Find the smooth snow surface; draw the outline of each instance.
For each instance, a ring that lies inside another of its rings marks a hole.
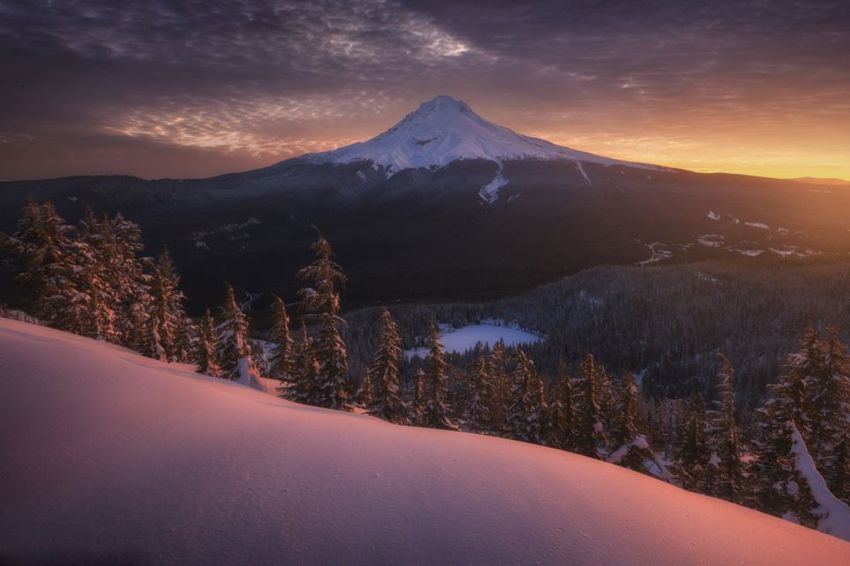
[[[483,159],[500,163],[505,160],[526,159],[567,159],[607,165],[622,165],[650,169],[664,169],[656,166],[614,160],[556,145],[547,141],[518,134],[506,128],[484,120],[462,101],[443,95],[426,102],[387,131],[365,142],[360,142],[332,151],[304,156],[312,162],[345,164],[360,161],[370,161],[385,168],[390,174],[413,168],[438,168],[460,159]]]
[[[116,347],[21,322],[0,320],[0,480],[0,563],[201,565],[338,564],[535,564],[680,566],[692,564],[813,565],[850,565],[850,543],[728,503],[693,494],[612,465],[552,449],[484,436],[397,426],[373,418],[300,406],[241,385],[193,374],[187,366],[163,364]]]
[[[452,353],[463,353],[475,349],[478,343],[492,348],[501,338],[507,347],[536,343],[540,340],[539,336],[525,330],[510,325],[495,324],[491,321],[480,324],[470,325],[456,329],[446,325],[440,324],[440,337],[445,351]],[[404,352],[409,357],[413,356],[426,357],[430,355],[428,348],[417,348]]]

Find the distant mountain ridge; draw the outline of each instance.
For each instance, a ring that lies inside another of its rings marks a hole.
[[[800,182],[725,174],[706,174],[621,161],[574,150],[518,134],[484,120],[458,99],[441,96],[424,103],[392,128],[370,140],[336,150],[287,160],[266,168],[203,179],[146,180],[124,176],[96,176],[0,183],[0,231],[13,232],[25,199],[52,200],[69,223],[79,221],[88,205],[98,212],[119,212],[141,224],[149,253],[156,254],[166,245],[178,264],[193,312],[219,303],[225,280],[245,290],[294,296],[294,273],[305,261],[317,226],[332,242],[352,282],[345,296],[348,305],[425,300],[482,300],[517,293],[592,266],[702,261],[710,258],[738,261],[827,261],[850,254],[850,192],[817,187],[802,191]],[[0,294],[11,287],[9,268],[0,263]]]

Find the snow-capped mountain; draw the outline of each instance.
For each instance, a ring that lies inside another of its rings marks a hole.
[[[433,169],[445,166],[457,160],[481,159],[500,163],[504,161],[525,159],[546,160],[563,159],[605,165],[625,165],[642,168],[659,169],[655,166],[620,161],[556,145],[545,140],[522,135],[483,119],[464,102],[446,95],[441,95],[423,103],[389,130],[367,141],[357,143],[332,151],[306,156],[311,162],[346,164],[362,161],[371,161],[374,165],[382,167],[390,175],[406,169],[417,168]]]

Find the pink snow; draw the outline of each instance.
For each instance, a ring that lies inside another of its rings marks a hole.
[[[572,564],[576,565],[789,564],[841,565],[850,563],[850,543],[725,502],[697,495],[615,466],[562,451],[484,436],[398,426],[369,417],[300,406],[235,383],[194,374],[189,366],[160,363],[121,348],[21,322],[0,319],[0,448],[0,558],[5,562],[192,564]]]

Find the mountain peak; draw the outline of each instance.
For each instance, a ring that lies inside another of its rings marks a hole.
[[[545,140],[522,135],[486,120],[477,114],[463,101],[447,95],[439,95],[425,102],[387,131],[365,142],[359,142],[336,150],[307,156],[311,161],[319,163],[349,163],[366,160],[383,168],[391,175],[405,169],[418,168],[439,168],[460,159],[481,159],[500,163],[510,160],[531,159],[542,160],[563,159],[609,165],[635,165],[556,145]]]

